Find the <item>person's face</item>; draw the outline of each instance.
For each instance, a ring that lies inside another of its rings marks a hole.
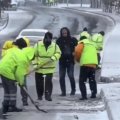
[[[67,30],[65,29],[62,30],[62,35],[63,37],[67,37],[68,35]]]
[[[51,40],[52,40],[48,35],[44,40],[45,44],[47,45],[51,44]]]
[[[51,40],[51,39],[48,35],[45,39],[45,41],[50,42]]]

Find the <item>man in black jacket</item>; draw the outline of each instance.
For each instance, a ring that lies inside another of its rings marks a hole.
[[[66,70],[68,75],[68,76],[70,80],[71,87],[71,91],[70,95],[75,95],[76,88],[75,84],[74,73],[74,52],[75,46],[76,46],[78,41],[77,40],[76,38],[72,37],[71,37],[69,29],[66,27],[62,27],[64,28],[61,28],[60,32],[60,36],[57,40],[56,42],[60,48],[62,53],[60,58],[59,61],[59,69],[60,83],[60,87],[62,92],[61,96],[66,96],[66,89],[65,80]]]

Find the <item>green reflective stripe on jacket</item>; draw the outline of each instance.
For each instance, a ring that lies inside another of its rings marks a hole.
[[[51,58],[51,56],[40,56],[40,55],[37,57],[44,58]]]
[[[80,41],[84,44],[84,48],[80,59],[80,64],[81,66],[87,64],[98,64],[97,56],[97,52],[95,46],[94,45],[90,40],[87,39]]]
[[[49,46],[47,50],[46,49],[43,43],[43,41],[40,41],[39,43],[35,45],[35,54],[36,58],[35,59],[34,64],[41,66],[40,69],[39,68],[36,72],[42,73],[44,74],[49,73],[53,73],[55,72],[56,62],[59,60],[61,53],[60,49],[56,43],[52,42],[50,46]],[[49,60],[50,62],[47,64],[46,64]]]
[[[25,56],[22,52],[21,50],[16,47],[9,49],[4,57],[1,59],[0,64],[0,75],[2,75],[12,80],[18,81],[21,85],[24,84],[24,76],[26,72],[26,66],[25,68],[26,60],[27,60]]]
[[[40,69],[52,69],[56,67],[54,67],[40,67]]]

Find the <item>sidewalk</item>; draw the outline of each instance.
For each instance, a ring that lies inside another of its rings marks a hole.
[[[101,95],[104,100],[104,101],[106,108],[108,114],[109,120],[120,120],[120,83],[113,83],[109,84],[108,82],[109,86],[110,87],[103,87],[101,91]]]
[[[1,12],[0,25],[0,31],[6,27],[8,23],[8,19],[9,19],[8,13],[2,12]]]

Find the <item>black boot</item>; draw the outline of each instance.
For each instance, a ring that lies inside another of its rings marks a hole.
[[[23,106],[28,106],[28,104],[27,99],[23,99],[25,100],[22,100],[23,104]]]
[[[71,96],[74,95],[75,95],[75,91],[72,90],[70,94]]]
[[[23,102],[23,106],[28,106],[28,102]]]
[[[42,96],[40,96],[39,95],[38,100],[42,100]]]
[[[45,92],[45,99],[48,101],[52,101],[51,95],[47,92]]]
[[[83,97],[78,100],[87,100],[87,97]]]
[[[92,94],[90,98],[96,98],[96,94]]]
[[[66,97],[66,93],[61,93],[60,96],[64,97],[65,95]]]
[[[23,110],[19,108],[18,108],[15,106],[10,106],[9,108],[9,112],[21,112]]]
[[[46,95],[45,98],[47,101],[52,101],[52,100],[51,96]]]
[[[0,109],[0,119],[7,119],[7,117],[8,107],[10,106],[6,105],[2,105],[2,109]]]
[[[3,105],[2,110],[2,114],[6,114],[8,111],[9,106],[7,105]]]

